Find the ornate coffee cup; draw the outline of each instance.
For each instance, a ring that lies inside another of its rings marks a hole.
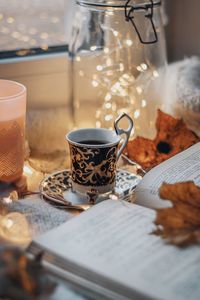
[[[106,193],[113,190],[115,183],[117,161],[122,153],[127,144],[133,125],[133,120],[126,114],[124,113],[117,118],[114,124],[115,131],[102,128],[85,128],[72,131],[66,136],[70,148],[71,162],[71,167],[72,189],[75,191],[82,193],[87,193],[91,191],[96,191],[96,193]],[[121,129],[118,125],[121,120],[126,118],[129,124],[127,129]],[[125,138],[123,140],[120,136],[124,134]],[[119,145],[121,141],[123,145]]]

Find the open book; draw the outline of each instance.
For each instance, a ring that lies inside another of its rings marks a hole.
[[[172,245],[168,245],[159,237],[151,234],[155,227],[154,223],[155,213],[153,209],[147,207],[156,207],[170,204],[166,201],[161,201],[158,196],[158,188],[163,181],[172,182],[187,180],[193,180],[200,185],[200,142],[187,150],[163,163],[149,172],[143,179],[136,190],[136,198],[137,204],[131,204],[124,201],[108,200],[101,203],[60,226],[35,239],[31,245],[29,250],[34,253],[44,250],[44,261],[47,266],[68,280],[88,290],[95,292],[92,299],[112,299],[116,300],[135,299],[194,300],[200,299],[200,247],[192,246],[186,249],[180,249]]]

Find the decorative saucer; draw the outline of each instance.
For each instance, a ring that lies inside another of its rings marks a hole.
[[[66,205],[69,208],[80,209],[84,210],[91,206],[90,198],[86,194],[81,194],[72,190],[71,183],[70,170],[63,170],[54,173],[48,176],[41,182],[40,187],[40,193],[44,198],[57,203]],[[134,190],[141,179],[141,177],[124,170],[118,169],[117,171],[115,187],[113,191],[105,194],[99,194],[95,200],[95,204],[100,202],[106,199],[124,199],[129,200]]]

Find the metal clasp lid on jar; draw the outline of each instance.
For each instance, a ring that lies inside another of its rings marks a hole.
[[[127,22],[131,22],[141,43],[144,44],[152,44],[157,42],[158,38],[156,30],[153,19],[154,9],[154,7],[159,6],[161,5],[161,1],[148,0],[150,1],[148,2],[142,2],[137,4],[133,4],[134,0],[95,0],[97,1],[89,0],[77,0],[76,2],[81,5],[98,6],[103,8],[103,7],[124,8],[125,14],[125,21]],[[145,13],[145,18],[149,20],[151,26],[153,31],[153,38],[150,40],[145,40],[143,39],[139,29],[138,28],[134,19],[135,19],[135,13],[138,11],[144,11]]]

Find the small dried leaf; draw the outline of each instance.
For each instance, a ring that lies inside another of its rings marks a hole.
[[[14,184],[17,190],[19,196],[20,196],[24,194],[28,191],[27,183],[27,179],[25,175],[22,175],[20,179],[14,182]]]

